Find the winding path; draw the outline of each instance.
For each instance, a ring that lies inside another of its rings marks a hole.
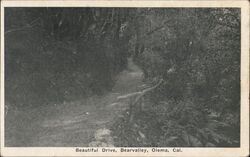
[[[113,146],[113,140],[110,134],[110,130],[108,129],[115,119],[120,116],[121,112],[127,109],[128,105],[123,102],[117,102],[117,97],[128,93],[138,91],[140,86],[143,84],[142,79],[142,71],[133,63],[131,59],[128,59],[128,69],[120,73],[118,77],[115,85],[111,92],[101,96],[94,96],[83,100],[58,104],[42,106],[34,108],[24,108],[21,110],[14,110],[9,112],[5,122],[9,123],[6,127],[7,131],[5,142],[5,146],[18,146],[51,147],[58,146],[56,147],[93,146]]]

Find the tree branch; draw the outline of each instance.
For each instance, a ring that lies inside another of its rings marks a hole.
[[[17,28],[9,30],[3,33],[5,34],[5,35],[12,32],[20,31],[24,30],[28,28],[31,28],[35,26],[37,21],[42,19],[40,17],[36,19],[31,22],[25,26],[21,27],[22,28]]]
[[[30,25],[19,28],[9,30],[3,33],[5,34],[5,35],[12,32],[20,31],[24,30],[28,28],[32,28],[32,26],[28,26]]]
[[[170,23],[170,20],[166,20],[168,21],[165,21],[162,25],[157,27],[150,31],[146,33],[147,36],[152,34],[157,31],[165,27],[165,26],[169,21]]]
[[[135,96],[138,96],[135,101],[136,102],[132,104],[134,104],[138,101],[139,101],[141,97],[142,97],[147,93],[153,90],[163,83],[163,82],[162,78],[157,84],[152,87],[142,90],[144,91],[139,92],[129,93],[129,94],[117,97],[118,100],[125,99]]]
[[[132,106],[133,106],[138,103],[141,98],[143,98],[144,95],[149,92],[155,89],[160,85],[163,83],[163,79],[162,79],[154,86],[146,89],[141,92],[141,95],[138,96],[132,104]]]

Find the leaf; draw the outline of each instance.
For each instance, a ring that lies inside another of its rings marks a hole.
[[[138,131],[138,132],[141,137],[141,138],[145,139],[145,135],[140,131]]]
[[[218,118],[219,116],[219,114],[215,112],[211,112],[208,116],[209,118],[214,119]]]
[[[212,130],[209,130],[210,134],[212,138],[215,142],[220,143],[222,141],[226,142],[231,144],[233,142],[231,140],[223,135],[217,133]]]
[[[188,133],[185,131],[183,131],[182,138],[188,146],[190,146],[189,137]]]
[[[206,147],[215,147],[217,146],[212,143],[208,142],[206,145]]]
[[[222,122],[215,120],[210,120],[209,123],[213,125],[209,125],[214,127],[216,128],[219,127],[230,127],[230,125],[224,122]]]
[[[206,131],[202,129],[198,129],[198,131],[202,137],[206,140],[208,140],[208,137],[207,132],[204,132]]]
[[[166,139],[165,144],[167,145],[176,140],[177,139],[179,138],[175,136],[171,136],[170,138]]]
[[[191,135],[189,135],[189,140],[192,146],[198,147],[202,147],[203,146],[201,142],[195,137]]]

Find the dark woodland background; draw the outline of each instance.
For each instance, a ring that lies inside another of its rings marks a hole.
[[[213,9],[209,8],[165,8],[73,8],[5,8],[5,96],[6,106],[20,108],[24,106],[30,106],[34,107],[52,103],[60,103],[97,95],[102,95],[111,90],[116,81],[116,76],[127,67],[127,58],[131,58],[142,69],[145,83],[149,83],[153,81],[162,79],[165,83],[148,95],[144,101],[148,107],[142,112],[137,113],[135,119],[137,126],[131,127],[126,116],[117,119],[113,126],[113,134],[119,138],[115,141],[117,146],[160,146],[231,147],[240,146],[240,30],[240,9],[222,8]],[[140,134],[141,129],[144,133]]]

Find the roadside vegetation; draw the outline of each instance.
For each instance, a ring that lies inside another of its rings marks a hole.
[[[104,94],[112,90],[117,79],[117,75],[127,68],[127,60],[130,56],[143,72],[144,87],[136,93],[126,93],[134,96],[126,96],[134,106],[119,117],[113,125],[112,134],[115,138],[115,146],[154,146],[234,147],[240,145],[240,22],[240,9],[219,8],[215,9],[201,8],[184,9],[180,8],[168,8],[164,9],[154,8],[9,8],[5,8],[5,96],[6,106],[13,107],[32,106],[58,103]],[[144,91],[157,85],[153,90]]]

